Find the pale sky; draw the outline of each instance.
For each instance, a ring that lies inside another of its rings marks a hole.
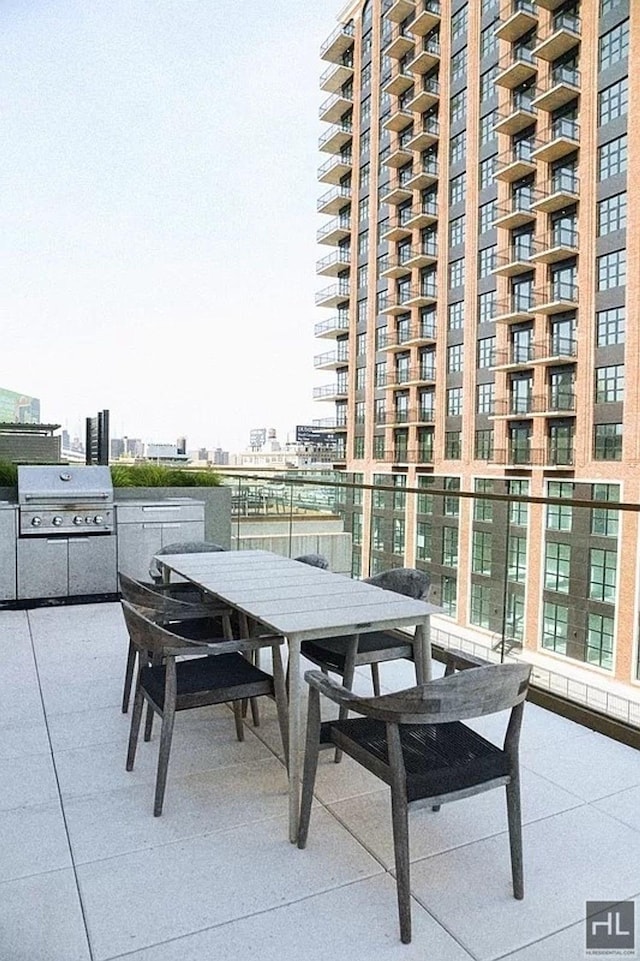
[[[315,260],[331,249],[317,247],[314,234],[324,221],[316,212],[317,197],[331,185],[317,184],[319,105],[327,95],[319,90],[319,45],[336,26],[339,0],[1,0],[2,50],[0,64],[3,128],[0,255],[0,386],[41,398],[42,419],[82,432],[85,417],[108,407],[113,434],[166,443],[186,434],[188,447],[244,448],[251,427],[276,426],[280,437],[297,424],[332,415],[331,405],[312,401],[312,386],[332,380],[332,372],[314,373],[313,356],[332,346],[313,337],[313,324],[330,314],[314,307],[314,293],[332,279],[315,277]]]

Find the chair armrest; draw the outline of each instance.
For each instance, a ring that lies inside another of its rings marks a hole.
[[[309,671],[305,673],[304,678],[310,686],[316,689],[323,695],[336,703],[341,704],[357,702],[361,703],[362,699],[352,691],[337,683],[321,672],[317,671]]]
[[[201,642],[200,646],[206,649],[206,652],[214,655],[230,653],[249,653],[256,650],[268,647],[272,647],[284,644],[284,637],[281,635],[272,634],[270,635],[262,635],[258,637],[250,638],[217,641],[212,643]]]
[[[468,653],[458,649],[452,649],[442,648],[443,660],[447,670],[458,671],[471,668],[489,666],[492,662]]]

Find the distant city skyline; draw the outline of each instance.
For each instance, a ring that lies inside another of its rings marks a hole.
[[[191,447],[239,449],[247,445],[250,429],[260,423],[275,427],[280,435],[323,415],[312,400],[317,249],[315,245],[319,119],[318,48],[335,23],[341,4],[327,0],[304,6],[293,0],[276,0],[268,6],[252,0],[134,3],[124,0],[101,4],[8,0],[3,4],[4,186],[1,198],[3,291],[0,384],[41,398],[42,418],[81,436],[85,417],[110,408],[112,435],[144,436],[160,442],[186,433]]]

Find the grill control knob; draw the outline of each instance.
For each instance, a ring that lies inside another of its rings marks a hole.
[[[104,517],[101,515],[96,515],[94,518],[94,524],[97,525],[103,525],[104,523]]]
[[[61,516],[57,515],[52,518],[52,522],[53,526],[59,527],[62,526],[63,522],[63,518]]]
[[[37,527],[41,526],[42,522],[42,519],[38,516],[36,516],[32,518],[31,523],[32,526]]]
[[[75,515],[73,519],[73,524],[77,526],[83,524],[83,520],[82,516],[78,515]]]

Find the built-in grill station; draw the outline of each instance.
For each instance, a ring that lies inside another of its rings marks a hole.
[[[112,482],[109,468],[105,466],[44,465],[18,467],[18,478],[17,598],[50,597],[116,592],[117,588],[116,563],[116,542]]]

